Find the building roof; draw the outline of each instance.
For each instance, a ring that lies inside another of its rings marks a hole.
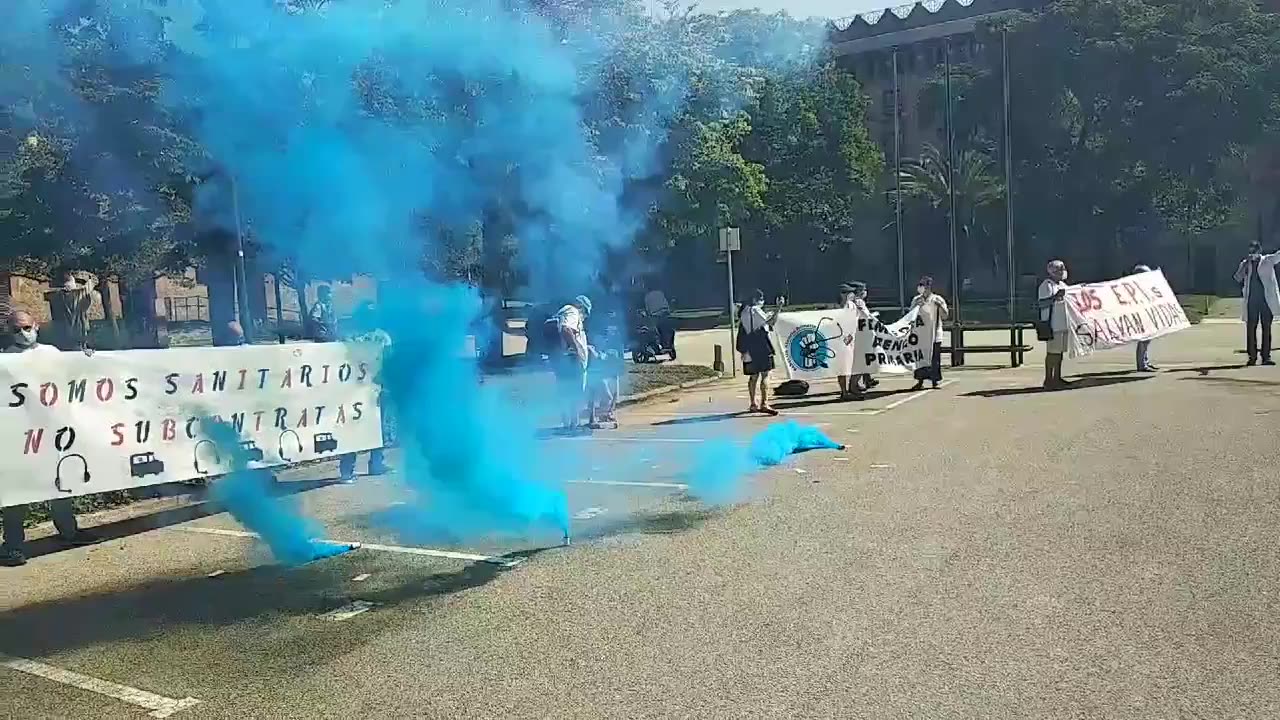
[[[1049,0],[921,0],[886,9],[861,13],[833,21],[830,34],[831,41],[838,54],[854,54],[972,31],[977,22],[984,18],[1013,10],[1028,9],[1043,6]]]

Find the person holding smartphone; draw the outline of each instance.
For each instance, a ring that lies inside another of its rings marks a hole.
[[[748,389],[750,400],[749,413],[760,412],[773,417],[779,413],[768,404],[767,376],[775,367],[775,353],[772,332],[778,316],[785,305],[785,297],[777,297],[776,306],[770,315],[765,312],[765,296],[762,290],[756,289],[753,294],[750,303],[742,308],[739,319],[739,329],[736,344],[743,363],[744,372],[748,377]],[[757,405],[757,385],[760,401]]]

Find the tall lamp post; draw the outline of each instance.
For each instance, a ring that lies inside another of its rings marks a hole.
[[[233,215],[235,227],[235,261],[233,265],[233,283],[235,291],[237,309],[236,318],[246,335],[250,336],[253,324],[249,300],[247,274],[245,262],[244,239],[238,193],[238,185],[234,175],[223,167],[219,166],[197,177],[202,183],[216,176],[224,178],[227,182],[231,192]]]

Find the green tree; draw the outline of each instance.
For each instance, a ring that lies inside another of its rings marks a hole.
[[[971,252],[991,267],[993,274],[999,271],[1003,243],[994,243],[989,231],[979,223],[979,211],[1004,199],[1005,187],[991,171],[991,159],[977,150],[966,150],[957,154],[954,174],[950,172],[948,160],[936,146],[927,143],[922,146],[921,157],[902,161],[900,183],[904,196],[922,199],[946,223],[950,210],[951,194],[954,187],[957,241],[962,251]]]
[[[1014,102],[1012,136],[1017,222],[1022,240],[1032,238],[1036,255],[1065,254],[1088,275],[1114,274],[1135,260],[1127,239],[1170,228],[1194,234],[1223,223],[1239,200],[1237,161],[1244,148],[1257,141],[1280,120],[1280,18],[1259,8],[1254,0],[1214,0],[1210,2],[1173,2],[1165,0],[1059,0],[1041,11],[983,27],[981,38],[987,54],[974,74],[971,88],[961,88],[956,100],[957,136],[998,137],[1000,98],[1000,29],[1008,28],[1011,91]],[[978,122],[996,132],[975,133]]]

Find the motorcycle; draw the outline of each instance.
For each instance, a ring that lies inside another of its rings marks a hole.
[[[669,316],[650,316],[645,310],[637,310],[630,335],[630,349],[633,362],[640,363],[656,362],[660,356],[666,356],[674,362],[677,358],[675,346],[675,328]]]

